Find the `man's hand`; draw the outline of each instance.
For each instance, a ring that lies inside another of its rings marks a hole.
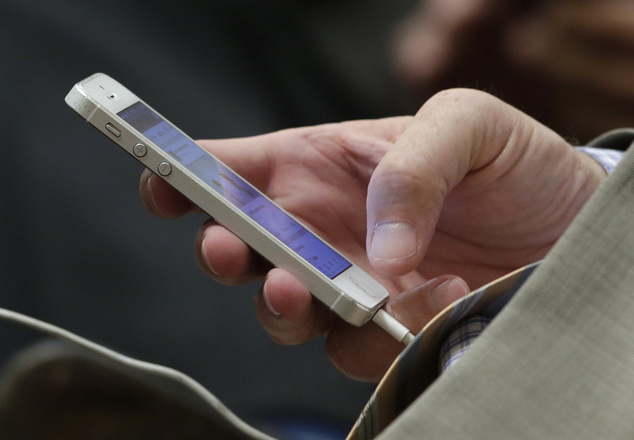
[[[359,121],[288,130],[252,138],[199,142],[206,148],[381,282],[391,291],[387,310],[416,332],[440,310],[472,289],[524,265],[543,258],[605,176],[603,169],[547,128],[488,94],[467,90],[454,90],[441,93],[427,102],[416,116],[369,121]],[[347,374],[358,379],[377,380],[403,347],[372,323],[358,329],[348,325],[311,297],[304,287],[288,273],[270,267],[228,230],[210,220],[202,228],[195,247],[201,267],[214,279],[231,284],[267,277],[256,299],[256,311],[263,326],[276,341],[292,345],[324,333],[327,337],[326,348],[333,362]],[[144,203],[152,213],[172,218],[195,209],[164,182],[145,171],[140,185]]]

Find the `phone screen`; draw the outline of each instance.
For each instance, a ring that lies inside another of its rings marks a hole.
[[[117,113],[120,117],[150,140],[204,182],[212,189],[280,240],[323,274],[332,279],[352,265],[348,261],[265,197],[247,182],[217,160],[198,145],[189,139],[179,130],[140,101]]]

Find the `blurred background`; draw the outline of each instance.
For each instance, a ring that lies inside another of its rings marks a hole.
[[[548,1],[476,0],[183,0],[176,2],[165,0],[0,0],[0,127],[3,139],[0,166],[0,306],[38,317],[134,357],[176,368],[197,379],[243,419],[279,437],[344,438],[375,386],[348,380],[329,363],[320,338],[302,346],[284,347],[274,344],[256,322],[252,300],[260,284],[228,288],[206,278],[195,263],[192,243],[204,216],[168,221],[155,218],[143,210],[137,190],[141,167],[64,105],[64,97],[75,83],[99,70],[116,78],[194,138],[221,138],[254,135],[289,127],[413,113],[436,91],[455,86],[474,87],[491,92],[526,111],[570,139],[584,143],[605,130],[634,124],[634,10],[629,0]],[[0,365],[38,338],[34,334],[0,322]]]
[[[169,221],[156,218],[144,211],[137,189],[142,167],[74,113],[63,101],[74,84],[97,71],[108,73],[131,89],[194,138],[221,138],[253,135],[286,128],[349,119],[384,116],[394,113],[386,43],[394,24],[413,3],[395,6],[381,1],[351,1],[147,0],[0,0],[0,129],[4,132],[0,168],[0,305],[60,326],[133,357],[173,367],[195,378],[246,421],[274,432],[313,426],[326,435],[341,439],[350,429],[375,386],[348,380],[329,363],[320,338],[302,346],[284,347],[273,343],[256,321],[253,300],[260,284],[228,288],[209,279],[199,269],[193,253],[194,239],[204,215]],[[34,338],[13,325],[0,325],[0,361],[6,361]]]

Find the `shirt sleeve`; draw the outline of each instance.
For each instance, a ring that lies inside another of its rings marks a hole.
[[[609,174],[614,170],[623,157],[625,153],[624,151],[615,150],[598,148],[590,147],[577,147],[578,150],[590,156],[598,162],[605,170]]]

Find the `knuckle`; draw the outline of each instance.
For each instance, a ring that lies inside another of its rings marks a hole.
[[[498,104],[499,100],[490,94],[476,89],[457,88],[440,91],[430,98],[423,107],[429,110],[445,112],[450,109],[454,114],[470,114],[476,111],[479,115],[482,111]]]
[[[402,154],[391,158],[387,163],[383,163],[379,173],[375,173],[371,182],[371,190],[375,197],[379,197],[382,204],[399,200],[421,200],[424,195],[437,194],[444,195],[447,191],[447,186],[440,170],[438,170],[421,155],[417,154],[406,155]]]

